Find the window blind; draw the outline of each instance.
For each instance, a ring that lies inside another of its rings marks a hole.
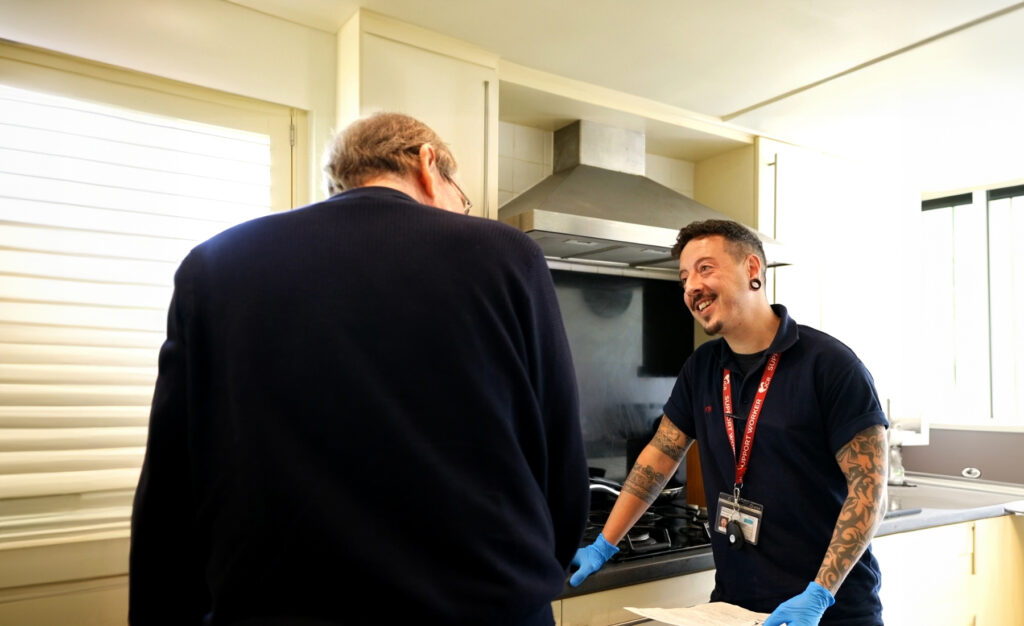
[[[229,226],[271,211],[271,151],[269,135],[164,116],[0,84],[0,518],[0,533],[17,527],[19,515],[39,518],[41,509],[25,503],[45,500],[51,504],[91,497],[103,503],[106,492],[129,494],[136,484],[143,455],[159,347],[163,342],[174,269],[193,246]],[[79,510],[78,516],[102,523],[104,515]],[[48,515],[57,515],[61,506],[47,506]]]

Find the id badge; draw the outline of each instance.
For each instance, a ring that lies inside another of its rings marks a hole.
[[[721,493],[719,497],[715,527],[715,531],[721,534],[729,534],[729,528],[730,522],[737,522],[745,541],[753,545],[757,545],[763,513],[763,506],[755,502],[743,499],[735,499],[732,494]]]

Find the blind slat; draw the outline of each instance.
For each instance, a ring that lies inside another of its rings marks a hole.
[[[12,274],[54,278],[76,279],[100,282],[132,284],[167,287],[172,285],[173,276],[178,264],[168,262],[101,258],[5,249],[0,248],[0,266]]]
[[[196,243],[188,240],[59,229],[0,223],[0,240],[7,248],[67,254],[79,254],[110,258],[124,258],[179,263]]]
[[[0,362],[16,364],[45,364],[139,366],[152,366],[156,361],[157,355],[153,350],[146,348],[134,348],[114,347],[17,344],[0,343]]]
[[[145,447],[125,448],[118,448],[75,450],[57,450],[0,452],[0,474],[14,474],[105,470],[123,468],[136,469],[141,465],[145,452]]]
[[[21,151],[0,147],[0,171],[31,178],[39,177],[45,180],[40,184],[46,184],[55,179],[78,183],[118,188],[133,192],[147,192],[186,195],[207,200],[259,204],[269,204],[269,179],[265,178],[255,183],[242,183],[205,176],[167,172],[130,165],[122,165],[48,154]]]
[[[47,203],[7,197],[0,205],[0,220],[14,224],[41,226],[50,226],[108,233],[115,233],[171,239],[203,240],[225,229],[231,222],[179,216],[167,216],[141,212],[101,209],[72,204]]]
[[[148,351],[160,347],[165,335],[161,330],[137,331],[121,329],[102,330],[93,328],[87,328],[44,326],[35,323],[23,324],[0,322],[0,336],[6,344],[30,344],[68,346],[91,346],[113,348],[142,348]],[[0,342],[0,355],[4,344]]]
[[[103,427],[101,428],[48,428],[4,429],[0,434],[0,452],[42,451],[47,450],[79,450],[145,446],[147,427]]]
[[[68,133],[41,128],[20,126],[11,120],[0,121],[0,146],[25,151],[38,151],[40,146],[46,146],[48,152],[62,156],[90,160],[102,160],[125,165],[144,163],[149,167],[175,173],[208,176],[212,172],[226,180],[235,182],[264,184],[267,172],[266,163],[253,163],[219,156],[179,152],[162,146],[136,145],[115,141],[105,137],[93,137],[83,136],[79,133]]]
[[[0,384],[0,402],[12,405],[66,405],[142,405],[151,403],[153,393],[153,386],[103,385],[34,385]]]
[[[133,489],[137,485],[140,469],[114,469],[83,472],[51,472],[31,474],[18,474],[0,475],[0,499],[34,497],[57,494],[75,494],[123,489]]]
[[[147,426],[149,415],[149,406],[136,405],[124,406],[106,406],[102,405],[90,406],[0,406],[0,429],[53,428],[73,428]]]
[[[46,304],[0,301],[0,322],[33,323],[48,325],[78,327],[90,327],[104,329],[121,329],[147,331],[165,327],[166,313],[153,309],[135,309],[55,304]],[[170,303],[170,293],[166,301]]]
[[[77,305],[97,305],[115,307],[125,307],[165,311],[169,301],[167,288],[138,285],[108,284],[85,281],[5,275],[0,273],[0,299],[33,301],[37,303],[53,303]]]
[[[178,128],[172,127],[173,120],[136,117],[124,110],[93,108],[80,101],[65,99],[44,99],[25,94],[16,95],[7,90],[6,97],[0,99],[0,119],[20,121],[22,125],[47,128],[64,133],[75,133],[93,137],[100,137],[131,145],[141,143],[165,147],[191,154],[203,154],[270,165],[264,154],[269,152],[267,138],[256,134],[208,126],[180,124]]]
[[[73,384],[122,385],[139,385],[149,387],[154,384],[157,373],[157,367],[100,366],[95,364],[81,365],[51,364],[12,364],[0,363],[0,383],[29,384],[52,383]]]
[[[232,223],[266,213],[269,207],[269,203],[246,204],[236,200],[232,201],[204,200],[181,189],[176,193],[159,193],[151,191],[142,191],[48,178],[44,178],[44,172],[39,172],[37,176],[29,176],[0,172],[0,196],[49,203],[62,203],[117,210],[201,219],[212,215],[227,222]]]

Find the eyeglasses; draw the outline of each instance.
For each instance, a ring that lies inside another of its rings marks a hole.
[[[463,205],[463,211],[465,215],[468,215],[473,205],[471,201],[465,193],[452,177],[446,174],[441,174],[445,179],[454,186],[460,196],[461,201]],[[423,144],[414,146],[410,146],[404,149],[404,151],[413,154],[418,154]]]
[[[467,215],[469,214],[472,207],[472,203],[468,197],[454,180],[450,176],[445,176],[446,180],[452,184],[458,192],[464,207],[464,214]]]

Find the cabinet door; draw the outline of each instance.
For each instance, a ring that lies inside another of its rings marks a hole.
[[[1024,581],[1024,516],[1003,516],[976,521],[975,554],[975,577],[973,593],[973,604],[977,618],[975,626],[1001,626],[1013,624],[1024,624],[1024,594],[1020,593]]]
[[[458,162],[460,185],[473,203],[472,214],[480,216],[496,202],[497,192],[496,185],[487,185],[488,169],[497,169],[497,142],[489,140],[491,134],[496,132],[497,92],[496,72],[489,68],[364,32],[361,39],[361,58],[360,115],[381,111],[400,112],[417,118],[435,130],[448,145]],[[494,117],[493,131],[489,117]]]
[[[759,138],[756,143],[758,221],[760,229],[783,243],[794,262],[769,272],[768,298],[785,305],[795,320],[831,334],[854,350],[873,375],[883,407],[896,419],[921,417],[915,368],[906,366],[917,359],[923,337],[916,336],[913,321],[926,313],[920,309],[921,272],[928,271],[919,254],[920,195],[907,180],[879,164],[840,158],[792,145]]]
[[[971,600],[972,578],[974,567],[974,523],[964,523],[878,537],[873,542],[874,553],[880,564],[882,583],[880,595],[883,606],[883,620],[887,625],[926,624],[932,626],[970,626],[974,624],[974,613]]]

